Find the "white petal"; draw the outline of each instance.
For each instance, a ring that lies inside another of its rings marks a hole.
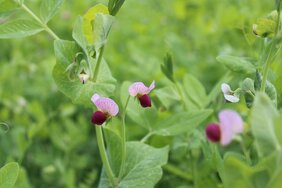
[[[240,102],[239,101],[239,97],[232,95],[228,94],[224,94],[224,98],[228,101],[234,103]]]
[[[229,85],[225,83],[224,82],[221,86],[221,89],[224,94],[228,94],[228,93],[232,92],[232,91]]]

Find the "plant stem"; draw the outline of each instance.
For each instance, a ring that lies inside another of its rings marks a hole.
[[[189,174],[180,169],[173,165],[168,163],[167,165],[163,166],[164,170],[165,170],[171,173],[172,174],[173,174],[188,181],[192,181],[193,179],[193,177]]]
[[[144,143],[145,142],[149,139],[148,138],[152,136],[153,134],[154,133],[150,132],[144,136],[141,140],[140,142]]]
[[[250,166],[252,164],[251,157],[250,159],[250,154],[246,147],[245,148],[245,143],[244,145],[243,141],[241,141],[240,144],[242,150],[244,155],[245,155],[246,159]]]
[[[273,47],[273,43],[272,43],[270,48],[269,53],[266,60],[266,64],[264,69],[263,72],[263,77],[261,85],[261,89],[260,90],[261,92],[265,92],[266,83],[268,75],[269,69],[270,69],[270,65],[272,61],[270,61],[270,58]]]
[[[122,158],[121,165],[118,178],[120,180],[123,174],[126,158],[126,134],[125,121],[126,111],[130,98],[130,97],[129,95],[126,101],[126,103],[123,110],[122,121],[122,130],[121,134],[122,140]]]
[[[112,170],[110,165],[109,162],[106,151],[104,142],[102,130],[102,126],[95,126],[96,130],[96,133],[98,145],[99,150],[102,161],[105,168],[106,173],[110,181],[113,186],[114,188],[116,184],[115,180],[115,177]]]
[[[271,63],[274,59],[271,54],[272,54],[273,48],[275,45],[274,46],[275,41],[272,41],[271,47],[270,48],[269,53],[266,60],[266,64],[264,69],[263,72],[263,77],[261,85],[261,89],[260,90],[261,92],[265,92],[265,90],[268,74],[270,67]],[[280,12],[281,0],[279,0],[277,7],[278,16],[277,23],[275,31],[275,35],[273,40],[276,38],[279,32],[280,26]]]
[[[97,60],[95,68],[94,73],[93,81],[96,82],[98,75],[102,59],[104,51],[104,46],[100,48],[100,52],[98,58],[98,60]]]
[[[41,19],[36,15],[35,16],[34,12],[30,9],[24,4],[21,5],[21,6],[23,10],[24,10],[39,23],[47,33],[51,36],[56,40],[57,40],[61,39],[47,26],[47,24],[43,23]]]

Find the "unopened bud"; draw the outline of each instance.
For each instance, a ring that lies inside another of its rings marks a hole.
[[[89,75],[87,74],[83,71],[79,74],[79,78],[82,84],[85,84],[89,78]]]

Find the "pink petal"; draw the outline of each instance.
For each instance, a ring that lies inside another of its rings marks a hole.
[[[143,82],[136,82],[131,85],[130,86],[128,90],[128,91],[131,96],[142,95],[150,93],[150,91],[155,87],[155,83],[154,80],[148,89],[147,85],[146,87]]]
[[[229,85],[225,83],[224,82],[221,86],[221,91],[222,89],[223,94],[227,94],[231,92],[231,89]]]
[[[119,109],[117,104],[112,99],[108,98],[101,97],[97,94],[94,94],[91,99],[92,101],[96,106],[99,110],[105,113],[107,113],[112,116],[116,116],[118,113]]]
[[[243,121],[239,114],[236,112],[232,110],[224,110],[219,113],[219,117],[221,132],[221,139],[220,143],[223,145],[225,145],[229,144],[232,140],[235,134],[237,134],[243,132]]]
[[[95,94],[91,97],[91,101],[95,104],[95,102],[101,97],[97,94]]]

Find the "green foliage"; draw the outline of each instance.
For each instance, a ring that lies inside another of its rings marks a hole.
[[[59,40],[54,42],[55,54],[57,59],[57,63],[54,68],[53,72],[53,76],[56,83],[61,91],[67,96],[72,99],[73,103],[82,104],[89,107],[93,106],[92,102],[90,101],[91,97],[94,93],[98,93],[102,95],[107,96],[112,92],[113,92],[115,88],[114,84],[115,80],[111,75],[110,71],[105,61],[102,61],[102,65],[99,72],[99,76],[96,82],[90,80],[84,84],[80,82],[79,77],[75,80],[70,80],[66,71],[68,66],[73,63],[79,63],[74,61],[77,53],[81,52],[79,46],[77,46],[75,42]],[[90,57],[90,63],[95,65],[95,59]]]
[[[45,0],[47,1],[42,1],[40,8],[40,13],[42,21],[46,24],[48,22],[52,19],[59,10],[62,5],[64,1],[65,0]]]
[[[251,126],[252,133],[255,139],[255,143],[260,157],[264,157],[269,155],[273,152],[281,149],[281,145],[280,145],[278,140],[276,137],[274,130],[274,122],[277,117],[278,117],[278,113],[275,107],[269,98],[264,94],[257,94],[252,111],[251,118],[251,122],[252,128]]]
[[[19,171],[19,167],[18,163],[12,162],[5,165],[5,166],[0,169],[0,187],[3,188],[13,188],[16,181],[18,177]]]
[[[118,184],[118,185],[122,187],[131,188],[135,187],[138,188],[144,187],[153,188],[155,184],[159,181],[162,175],[161,165],[162,166],[167,163],[168,157],[168,147],[158,149],[139,142],[127,142],[127,157],[126,166],[124,174]],[[101,177],[99,186],[100,188],[107,187],[111,187],[108,180],[104,172]],[[118,155],[110,162],[115,166],[119,166],[120,158],[118,161],[119,156]],[[118,148],[112,147],[111,149],[116,149]]]
[[[18,38],[30,36],[38,33],[42,31],[43,31],[43,29],[40,25],[33,21],[29,20],[19,19],[20,20],[16,20],[3,24],[0,25],[0,38]]]
[[[161,65],[161,69],[163,73],[164,73],[167,78],[173,82],[174,82],[173,69],[173,63],[171,54],[167,53],[164,59],[164,63]]]
[[[234,72],[240,73],[249,74],[255,73],[256,69],[256,67],[249,61],[245,58],[238,57],[226,55],[222,55],[217,57],[217,60],[224,65],[229,69]]]
[[[200,111],[188,112],[179,113],[168,118],[158,123],[155,128],[157,130],[153,130],[153,134],[155,134],[165,136],[172,136],[185,133],[189,135],[190,134],[194,131],[196,127],[210,116],[212,112],[212,110],[204,110]]]
[[[10,161],[22,161],[15,187],[25,188],[74,187],[84,188],[99,187],[110,187],[108,179],[104,171],[91,121],[93,105],[90,98],[96,92],[105,97],[110,97],[118,103],[120,111],[117,117],[112,117],[103,129],[110,165],[121,187],[165,187],[169,188],[208,187],[243,187],[266,188],[279,187],[281,183],[281,111],[281,99],[282,95],[280,54],[281,38],[273,33],[274,23],[277,18],[269,16],[257,19],[273,8],[273,2],[205,0],[187,0],[126,1],[122,0],[80,1],[62,1],[46,0],[22,1],[0,0],[0,38],[22,38],[15,40],[0,40],[0,124],[8,125],[9,129],[0,132],[0,161],[2,165]],[[230,145],[223,147],[207,141],[204,130],[207,123],[218,122],[218,112],[225,108],[230,108],[241,114],[244,121],[245,130],[243,134],[236,136]],[[124,172],[118,180],[121,164],[122,136],[121,127],[129,85],[136,81],[142,81],[148,86],[155,79],[156,87],[149,95],[152,101],[152,108],[141,108],[137,97],[130,98],[125,117],[127,158]],[[227,83],[241,88],[235,91],[245,95],[249,110],[243,102],[233,104],[224,102],[220,87],[222,83]],[[261,89],[263,70],[268,62],[273,63],[267,77],[265,95],[257,93]],[[55,57],[49,34],[54,38],[53,32],[62,38],[54,41]],[[257,24],[256,30],[262,37],[254,36],[252,24]],[[81,72],[90,77],[85,82],[81,82]],[[220,63],[216,62],[215,57],[219,54],[237,54],[238,56],[221,55],[217,58]],[[167,55],[163,62],[163,54],[168,51],[174,56]],[[30,8],[34,15],[27,12],[23,7]],[[34,35],[44,30],[48,32],[42,34]],[[21,37],[35,35],[25,39]],[[93,74],[98,66],[98,73]],[[53,80],[51,75],[53,68]]]

